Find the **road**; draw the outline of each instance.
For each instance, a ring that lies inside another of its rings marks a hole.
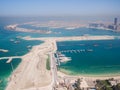
[[[57,83],[57,72],[56,61],[54,55],[55,54],[51,52],[50,54],[49,52],[50,57],[51,67],[52,79],[51,86],[54,88]]]

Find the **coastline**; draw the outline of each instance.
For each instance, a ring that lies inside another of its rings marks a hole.
[[[46,69],[46,64],[47,54],[51,51],[55,52],[57,49],[56,43],[57,41],[80,40],[107,40],[116,39],[116,36],[110,36],[107,35],[103,36],[87,36],[71,37],[56,37],[40,38],[32,38],[28,36],[26,37],[21,37],[22,39],[27,40],[41,40],[45,42],[41,44],[33,47],[31,51],[28,54],[24,55],[21,62],[14,72],[12,74],[10,77],[8,84],[8,87],[7,85],[6,90],[16,90],[16,88],[20,90],[33,90],[37,88],[41,90],[43,90],[43,88],[43,87],[47,87],[44,90],[52,90],[49,88],[53,86],[50,84],[52,80],[51,72]],[[69,75],[66,75],[62,73],[59,73],[59,70],[58,72],[58,76],[68,76],[72,77]],[[92,77],[94,79],[105,79],[106,77]],[[120,78],[120,76],[112,76],[112,78]],[[73,77],[84,77],[86,76],[71,76]],[[90,78],[91,77],[86,77],[86,78]],[[109,77],[107,77],[107,78],[111,78]]]
[[[99,30],[103,30],[115,32],[120,32],[119,30],[110,29],[106,28],[98,28],[92,27],[94,28],[87,27],[86,28]]]
[[[97,75],[99,76],[93,75],[88,76],[90,75],[72,75],[65,73],[61,71],[58,71],[57,73],[59,77],[63,78],[67,77],[68,78],[74,78],[79,79],[77,78],[82,78],[94,80],[103,80],[112,78],[116,79],[120,79],[120,75],[116,75],[108,76],[101,76]]]
[[[33,47],[31,51],[22,57],[22,61],[21,62],[18,66],[13,72],[12,75],[10,75],[7,87],[6,86],[6,90],[12,90],[21,89],[19,90],[23,89],[30,90],[28,89],[35,87],[33,88],[37,87],[40,88],[38,87],[43,87],[49,85],[51,81],[51,78],[50,71],[47,70],[46,67],[47,52],[51,49],[50,48],[48,44],[49,43],[43,43],[39,45]],[[49,47],[46,47],[47,46]]]
[[[106,78],[111,77],[111,78],[114,77],[120,77],[120,73],[111,73],[107,74],[109,73],[103,74],[79,74],[81,73],[77,74],[69,70],[61,69],[57,71],[60,72],[65,75],[72,76],[76,76],[89,77],[97,77],[95,78],[99,77],[97,78],[102,77]]]
[[[37,30],[24,28],[19,27],[19,24],[15,24],[13,25],[9,25],[5,27],[7,30],[15,31],[20,32],[24,32],[33,33],[46,34],[50,34],[52,32],[49,30]]]

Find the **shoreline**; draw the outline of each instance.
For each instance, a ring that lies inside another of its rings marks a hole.
[[[59,77],[66,78],[64,77],[73,78],[79,79],[77,78],[84,78],[89,79],[96,80],[100,79],[98,80],[103,80],[112,78],[116,79],[120,79],[120,75],[116,75],[108,76],[95,76],[89,75],[91,76],[81,75],[70,75],[61,71],[59,71],[57,72]]]
[[[30,52],[29,52],[23,56],[22,55],[22,60],[20,64],[18,66],[13,72],[10,76],[9,79],[8,83],[5,90],[13,90],[20,89],[20,90],[22,89],[29,90],[29,89],[34,87],[34,88],[38,87],[38,88],[46,86],[50,84],[51,83],[51,79],[50,70],[49,72],[46,68],[46,64],[47,54],[46,54],[50,49],[49,45],[48,44],[50,43],[45,43],[45,42],[39,45],[33,46],[33,47]],[[47,46],[49,47],[46,47]]]
[[[16,88],[20,90],[24,89],[27,90],[33,90],[37,88],[41,90],[44,88],[42,87],[46,87],[46,89],[44,90],[50,90],[50,86],[51,87],[53,86],[50,84],[52,80],[51,72],[46,69],[46,66],[47,54],[51,51],[55,52],[57,49],[56,41],[63,41],[80,40],[111,40],[116,39],[116,36],[110,36],[106,35],[104,36],[87,36],[71,37],[55,37],[39,38],[25,37],[21,37],[21,39],[28,40],[40,40],[45,41],[42,44],[34,46],[33,47],[30,52],[29,52],[25,55],[22,57],[22,61],[21,62],[18,66],[14,71],[10,77],[8,84],[6,88],[6,90],[16,90]],[[59,71],[56,72],[58,72],[58,76],[63,75],[59,73]],[[96,79],[96,77],[92,77],[95,79]],[[118,77],[115,78],[120,78],[120,76]],[[100,77],[98,78],[102,78],[104,77]],[[80,77],[79,75],[78,77]],[[82,77],[84,77],[83,75]]]
[[[37,30],[24,28],[19,27],[19,24],[12,24],[14,25],[9,25],[5,27],[7,30],[15,31],[19,32],[32,33],[47,34],[50,34],[52,32],[49,30]]]
[[[71,73],[75,73],[69,70],[62,69],[57,71],[60,72],[66,75],[71,76],[77,76],[90,77],[97,77],[95,78],[100,77],[120,77],[120,72],[119,74],[115,73],[111,73],[107,74],[108,73],[104,74],[79,74],[81,73],[77,74],[69,74]]]
[[[60,71],[57,72],[58,76],[58,77],[63,78],[74,78],[72,79],[84,78],[84,79],[93,81],[100,80],[104,80],[114,78],[112,79],[120,80],[120,76],[87,76],[81,75],[75,76],[74,74],[74,76],[66,74]]]
[[[64,37],[43,37],[37,38],[33,38],[29,36],[23,37],[21,37],[21,39],[28,40],[35,40],[48,41],[52,40],[56,42],[65,41],[77,41],[90,40],[113,40],[117,38],[120,39],[120,36],[116,36],[104,35],[96,35],[98,36],[92,35],[94,36],[78,36]]]

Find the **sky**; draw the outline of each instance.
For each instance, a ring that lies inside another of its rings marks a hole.
[[[120,16],[120,0],[0,0],[0,16],[68,16],[86,16]]]

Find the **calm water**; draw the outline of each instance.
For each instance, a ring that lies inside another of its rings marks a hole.
[[[4,90],[7,84],[9,75],[12,73],[12,67],[11,67],[12,65],[14,70],[15,69],[21,61],[21,59],[14,59],[10,62],[12,63],[6,64],[6,61],[8,60],[0,60],[0,82],[1,80],[0,86],[0,90]]]
[[[15,56],[20,56],[24,55],[30,51],[32,47],[32,46],[37,45],[43,43],[43,41],[28,41],[17,38],[17,37],[22,35],[22,33],[10,31],[4,29],[4,25],[1,25],[0,23],[0,49],[10,50],[7,52],[0,52],[0,57]],[[8,60],[0,60],[0,90],[4,90],[7,84],[8,80],[8,78],[12,72],[11,64],[13,65],[13,69],[14,69],[18,66],[21,61],[21,59],[13,59],[11,63],[7,64],[6,61]],[[15,43],[17,41],[20,43]],[[11,41],[11,39],[13,40],[15,41]],[[28,47],[29,45],[29,49]]]
[[[120,36],[120,33],[118,33],[106,30],[93,29],[85,28],[78,28],[71,30],[70,30],[63,28],[57,28],[43,27],[37,27],[27,24],[29,25],[22,25],[18,27],[20,27],[30,29],[30,28],[34,30],[50,30],[53,32],[49,34],[35,34],[27,33],[23,33],[22,36],[27,35],[29,35],[33,37],[60,37],[65,36],[63,37],[68,36],[83,36],[84,34],[95,35],[111,35]]]
[[[73,41],[59,42],[57,43],[58,49],[58,51],[69,50],[79,50],[84,49],[85,51],[79,53],[78,51],[77,53],[73,52],[74,53],[68,52],[62,54],[64,54],[68,57],[71,57],[72,59],[72,60],[65,63],[61,63],[60,69],[65,72],[74,75],[74,74],[79,75],[79,74],[84,75],[116,75],[120,75],[120,40],[97,40],[99,41],[93,40],[95,41]],[[94,51],[87,51],[91,49]]]
[[[94,35],[111,35],[120,36],[120,33],[117,33],[109,31],[92,29],[83,28],[79,28],[72,30],[67,30],[64,28],[59,28],[41,27],[37,27],[29,25],[21,25],[24,23],[33,21],[32,19],[28,18],[11,18],[13,17],[8,18],[4,17],[6,18],[0,18],[0,49],[10,50],[6,53],[2,52],[0,52],[0,57],[9,56],[17,56],[25,55],[32,47],[32,46],[37,45],[42,43],[42,41],[29,41],[18,39],[17,36],[22,36],[41,37],[60,37],[65,36],[63,37],[70,36],[81,36],[85,34]],[[77,49],[84,49],[91,48],[95,51],[91,52],[73,53],[63,53],[67,56],[73,57],[71,61],[66,63],[62,63],[61,68],[62,69],[68,72],[68,70],[70,74],[103,74],[115,72],[117,75],[119,72],[119,68],[120,68],[119,64],[120,64],[119,60],[120,46],[119,48],[120,41],[118,40],[114,41],[94,41],[66,42],[62,42],[58,43],[58,50],[62,50]],[[4,90],[5,86],[6,86],[8,77],[9,77],[12,72],[11,68],[11,64],[6,64],[6,61],[8,60],[1,60],[0,63],[0,81],[2,81],[0,84],[0,90]],[[43,34],[27,33],[10,31],[5,29],[4,27],[7,25],[12,24],[17,24],[15,23],[21,24],[20,27],[30,29],[37,30],[41,29],[42,30],[50,30],[53,32],[50,34]],[[14,68],[14,70],[17,66],[21,61],[20,59],[16,59],[12,61],[12,63]],[[100,45],[96,47],[94,47],[93,44],[97,44],[96,43]],[[16,41],[20,41],[17,44],[13,42]],[[86,45],[84,45],[82,46],[78,44],[82,43]],[[10,39],[13,39],[14,41],[10,41]],[[30,48],[27,48],[27,46],[31,46]],[[112,47],[111,45],[112,43]]]

